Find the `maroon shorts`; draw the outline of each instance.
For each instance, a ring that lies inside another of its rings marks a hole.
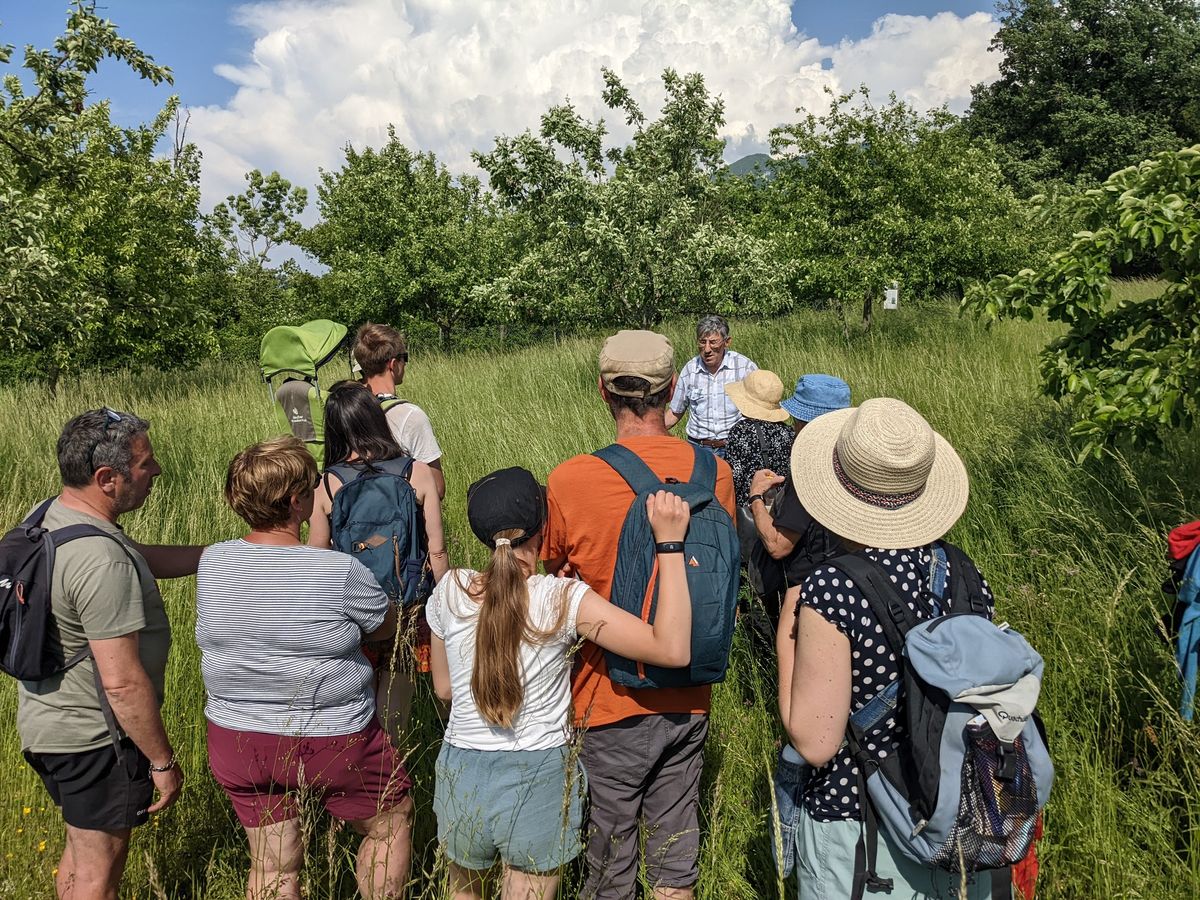
[[[243,827],[260,827],[298,817],[300,801],[306,797],[318,799],[332,816],[352,821],[369,819],[401,802],[413,784],[401,760],[375,719],[368,727],[354,734],[322,737],[300,737],[232,730],[207,722],[209,764],[215,778],[228,795]]]

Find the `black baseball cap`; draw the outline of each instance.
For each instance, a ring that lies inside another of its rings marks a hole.
[[[508,530],[520,530],[524,535],[512,539],[512,546],[518,546],[536,534],[544,524],[546,513],[545,489],[528,470],[520,467],[509,467],[485,476],[470,486],[467,493],[467,513],[469,524],[477,538],[491,548],[495,548],[494,536]]]

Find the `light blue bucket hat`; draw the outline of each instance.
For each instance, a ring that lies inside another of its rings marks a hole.
[[[797,420],[807,422],[811,421],[826,413],[849,407],[851,402],[850,388],[845,381],[834,376],[823,374],[805,374],[797,382],[794,394],[781,402],[781,407]]]

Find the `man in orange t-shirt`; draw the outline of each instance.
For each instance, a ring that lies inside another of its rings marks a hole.
[[[631,689],[610,681],[603,650],[591,642],[583,642],[572,681],[576,724],[585,728],[582,755],[589,782],[588,873],[581,896],[588,898],[626,898],[635,896],[639,857],[638,826],[646,824],[645,866],[657,900],[690,900],[698,873],[698,821],[699,787],[711,694],[710,685],[672,689]],[[636,495],[619,474],[599,457],[581,454],[557,466],[546,482],[548,510],[542,553],[546,571],[577,575],[602,596],[610,596],[621,528]],[[646,331],[622,331],[607,340],[600,354],[599,392],[614,416],[617,442],[636,453],[657,476],[686,482],[691,476],[696,450],[668,433],[664,418],[675,382],[672,344],[664,336]],[[733,519],[734,491],[730,467],[719,458],[715,496]]]

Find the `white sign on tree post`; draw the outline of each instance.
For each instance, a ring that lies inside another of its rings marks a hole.
[[[885,290],[885,296],[883,306],[885,310],[896,310],[898,307],[898,282],[893,281],[891,287]]]

